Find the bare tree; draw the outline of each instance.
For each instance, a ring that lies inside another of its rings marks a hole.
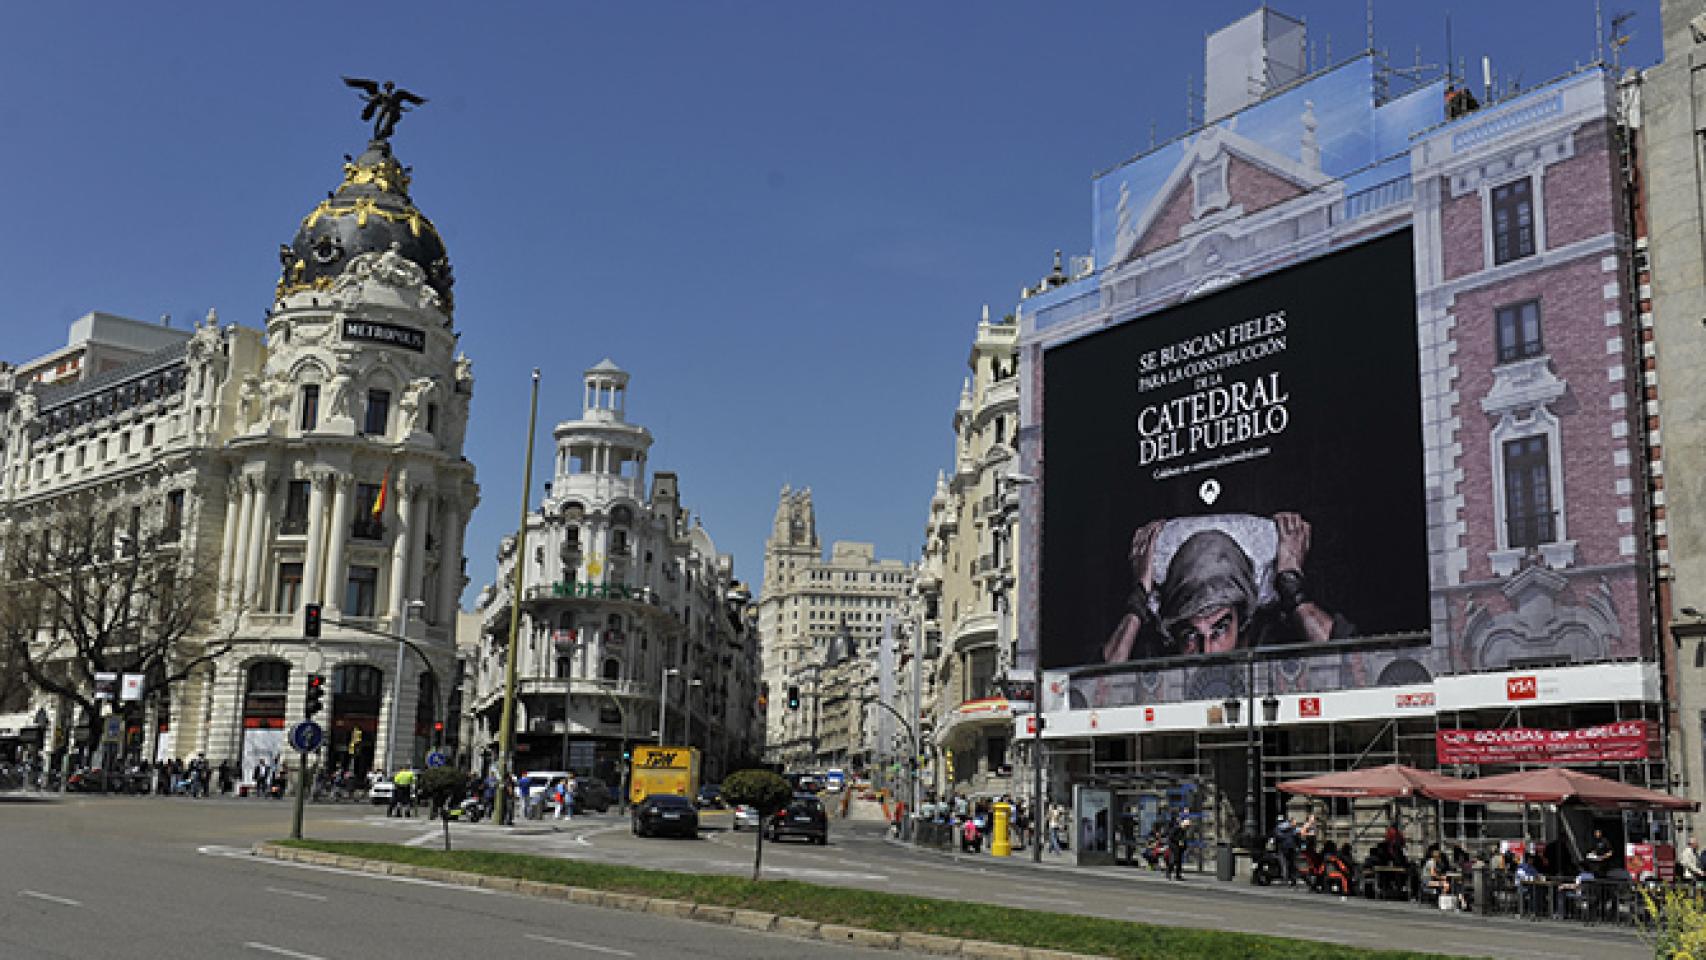
[[[197,564],[192,545],[184,542],[175,516],[143,533],[140,510],[93,499],[60,502],[56,511],[38,520],[19,519],[0,538],[0,660],[7,660],[40,690],[63,697],[81,707],[89,748],[98,743],[100,708],[94,695],[96,673],[143,674],[151,695],[157,696],[231,648],[233,632],[213,636],[218,573],[210,563]]]

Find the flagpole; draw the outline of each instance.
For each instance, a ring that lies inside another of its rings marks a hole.
[[[511,596],[511,613],[505,671],[503,707],[500,729],[500,755],[494,813],[496,824],[510,822],[513,813],[509,809],[513,802],[509,780],[513,767],[514,723],[519,621],[526,553],[526,540],[530,495],[540,371],[536,367],[532,373],[532,389],[522,489],[520,522],[513,556],[514,572]]]

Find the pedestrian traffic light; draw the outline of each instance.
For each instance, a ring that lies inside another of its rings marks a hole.
[[[788,709],[793,710],[798,710],[801,704],[799,686],[790,686],[788,689],[788,697],[787,701]]]
[[[306,639],[319,639],[321,635],[322,618],[321,613],[321,605],[317,603],[305,604],[304,611],[304,635]]]
[[[313,719],[315,715],[324,709],[325,675],[315,673],[308,676],[304,712],[305,719]]]

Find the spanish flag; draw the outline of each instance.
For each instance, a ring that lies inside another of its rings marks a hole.
[[[371,507],[371,516],[377,520],[382,516],[388,496],[389,480],[389,471],[388,469]]]

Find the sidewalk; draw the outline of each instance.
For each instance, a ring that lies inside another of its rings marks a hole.
[[[1258,886],[1249,882],[1248,861],[1241,857],[1233,881],[1217,881],[1211,868],[1195,871],[1187,867],[1185,883],[1168,883],[1163,872],[1142,866],[1077,866],[1071,851],[1053,855],[1045,850],[1040,863],[1033,862],[1031,850],[1015,850],[1010,857],[995,857],[988,853],[970,854],[917,846],[884,833],[885,842],[923,856],[1019,874],[1044,872],[1086,878],[1102,883],[1133,884],[1152,883],[1202,894],[1284,900],[1323,905],[1342,904],[1349,908],[1377,910],[1406,917],[1436,919],[1450,918],[1457,922],[1532,926],[1539,921],[1525,918],[1469,912],[1442,912],[1411,900],[1379,900],[1314,893],[1302,886],[1276,885]],[[1569,924],[1571,934],[1625,942],[1638,937],[1633,928]]]

